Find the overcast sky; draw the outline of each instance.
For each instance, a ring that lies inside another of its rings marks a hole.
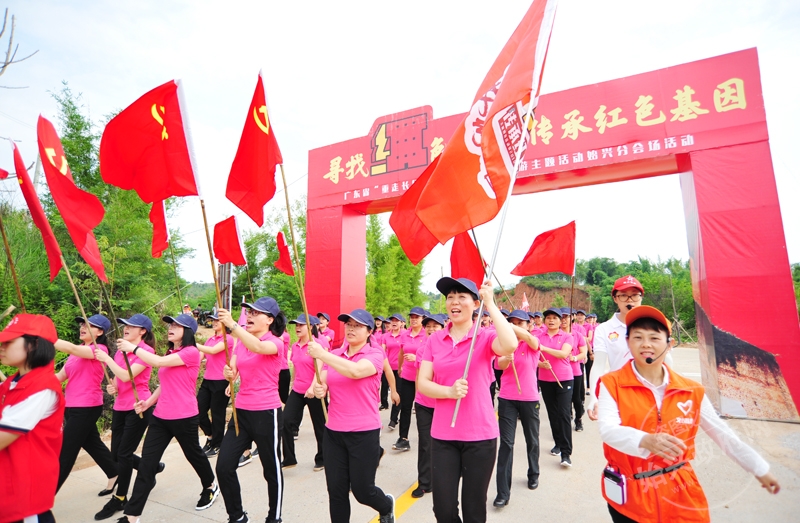
[[[36,159],[35,124],[39,113],[54,118],[57,109],[50,95],[66,80],[74,92],[82,93],[85,106],[95,121],[126,106],[150,89],[175,77],[183,79],[202,188],[212,224],[239,211],[222,196],[259,68],[263,69],[272,123],[281,147],[293,200],[307,192],[307,150],[367,134],[373,121],[380,116],[429,104],[436,118],[466,111],[485,73],[529,6],[528,0],[377,2],[373,1],[247,2],[157,1],[66,2],[37,0],[13,1],[7,5],[17,17],[16,39],[21,55],[39,49],[37,56],[10,68],[0,79],[0,86],[29,86],[22,90],[0,89],[0,136],[14,136],[28,164]],[[543,94],[640,73],[753,47],[758,48],[772,153],[790,262],[800,262],[800,157],[797,145],[800,134],[800,3],[795,0],[748,1],[674,0],[669,2],[561,0],[557,14],[542,89]],[[640,255],[652,258],[689,257],[678,176],[673,176],[513,197],[495,271],[506,286],[518,280],[509,274],[539,232],[577,220],[577,257],[606,256],[625,262]],[[190,281],[211,281],[197,199],[189,199],[170,221],[198,251],[195,259],[182,263],[181,274]],[[449,246],[438,246],[427,259],[423,287],[430,290],[442,271],[449,273]],[[477,229],[481,250],[489,252],[498,228],[492,222]],[[15,182],[2,182],[3,197],[22,201]],[[12,167],[9,148],[0,146],[0,167]],[[284,206],[281,192],[267,207]],[[244,216],[239,219],[245,229],[256,226]]]

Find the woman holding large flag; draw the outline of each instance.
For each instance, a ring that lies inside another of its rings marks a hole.
[[[464,523],[485,523],[487,494],[497,451],[498,425],[490,395],[486,393],[490,386],[491,362],[495,356],[506,356],[514,352],[518,343],[512,328],[495,304],[491,282],[487,280],[479,290],[473,282],[465,278],[454,279],[446,276],[437,282],[437,288],[446,298],[446,309],[450,322],[444,329],[435,333],[430,337],[424,350],[418,376],[418,386],[421,393],[436,400],[431,428],[433,475],[432,483],[434,512],[438,523],[451,523],[459,520],[458,507],[459,480],[463,479],[461,503]],[[479,295],[494,324],[495,329],[480,329],[473,321],[473,312],[479,308]],[[454,428],[451,424],[458,399],[462,401]],[[470,350],[472,356],[466,379],[463,378]]]
[[[283,416],[279,391],[279,377],[281,369],[280,354],[286,350],[281,339],[286,327],[286,317],[272,297],[262,297],[252,303],[243,303],[247,311],[247,324],[242,328],[232,318],[229,311],[222,309],[218,310],[219,318],[237,340],[230,362],[224,369],[225,378],[231,381],[240,378],[240,387],[235,398],[235,406],[238,418],[238,434],[232,419],[222,443],[216,466],[216,471],[228,515],[229,521],[247,523],[249,519],[242,506],[241,489],[237,473],[240,456],[255,442],[260,458],[269,498],[269,510],[266,523],[281,522],[284,487],[281,460],[280,440],[283,429]]]

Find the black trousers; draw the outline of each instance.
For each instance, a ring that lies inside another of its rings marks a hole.
[[[326,428],[324,439],[325,471],[327,488],[329,496],[329,510],[332,523],[349,523],[351,512],[349,494],[350,490],[358,502],[374,509],[381,515],[388,514],[392,509],[392,503],[383,491],[375,485],[375,478],[380,456],[380,429],[356,432],[338,432]]]
[[[297,464],[297,458],[295,452],[294,434],[298,431],[303,415],[304,406],[307,406],[310,414],[317,443],[317,452],[314,458],[315,465],[323,465],[323,441],[325,425],[325,420],[321,400],[317,398],[308,398],[292,389],[283,411],[283,429],[282,436],[283,462],[288,465]]]
[[[226,409],[230,398],[224,393],[229,383],[227,380],[208,380],[204,379],[201,384],[197,397],[199,413],[199,427],[209,439],[210,446],[214,448],[219,448],[221,444],[224,434],[226,417]],[[209,410],[212,415],[209,420]]]
[[[413,406],[416,393],[416,387],[415,382],[401,378],[400,377],[398,385],[398,390],[401,399],[399,423],[399,437],[407,439],[409,433]]]
[[[211,487],[214,482],[214,473],[207,458],[199,445],[198,432],[198,416],[173,420],[165,420],[152,415],[142,450],[142,456],[132,494],[124,510],[125,515],[141,516],[150,493],[155,486],[158,465],[167,447],[173,438],[177,440],[187,460],[191,464],[201,481],[201,485],[203,489]]]
[[[111,429],[112,433],[111,446],[111,453],[118,466],[118,479],[116,495],[120,497],[126,497],[129,491],[133,470],[139,468],[140,458],[134,454],[139,445],[151,419],[154,406],[143,413],[142,419],[134,410],[126,411],[112,411],[112,420]]]
[[[285,405],[288,399],[290,390],[291,376],[291,369],[281,369],[279,375],[279,382],[278,389],[279,395],[281,402]]]
[[[59,459],[60,469],[56,493],[66,480],[74,465],[81,448],[85,450],[100,467],[109,479],[118,475],[118,467],[108,447],[101,441],[96,423],[102,412],[102,405],[91,407],[67,407],[64,414],[63,441]]]
[[[574,409],[576,422],[580,421],[585,411],[584,406],[585,395],[584,376],[580,375],[575,377],[573,383],[572,406]]]
[[[389,403],[388,400],[389,385],[385,373],[381,373],[381,378],[380,404],[381,408],[388,408]]]
[[[562,456],[571,456],[572,450],[571,412],[572,406],[573,380],[561,382],[562,388],[555,382],[539,381],[542,398],[546,407],[553,438],[560,450]]]
[[[390,419],[390,423],[397,424],[398,422],[398,418],[400,411],[400,405],[391,404]],[[399,389],[400,385],[400,381],[399,374],[397,370],[392,370],[395,378],[395,386],[398,390],[397,389],[398,394],[400,393]]]
[[[283,430],[283,414],[280,408],[258,411],[238,409],[239,435],[235,433],[234,420],[230,421],[216,462],[216,474],[229,518],[233,520],[239,519],[243,514],[241,491],[237,470],[239,457],[255,443],[258,450],[264,477],[267,483],[267,490],[269,501],[268,518],[281,519],[284,484],[281,463],[280,437]]]
[[[539,478],[539,432],[540,422],[538,401],[526,401],[508,400],[501,398],[498,401],[498,408],[500,439],[497,462],[497,494],[499,498],[509,499],[512,479],[513,453],[518,417],[521,421],[526,444],[526,451],[528,466],[527,475],[528,481]]]
[[[593,361],[590,357],[584,365],[585,370],[584,375],[586,385],[587,389],[591,386],[590,381],[590,372],[593,365]]]
[[[416,402],[415,406],[418,434],[418,487],[428,491],[432,490],[432,451],[431,428],[434,409],[420,404]]]
[[[630,518],[622,514],[611,506],[612,505],[608,504],[608,510],[611,517],[613,523],[637,523],[636,520]]]
[[[438,523],[449,523],[460,522],[458,506],[458,494],[459,480],[461,480],[461,498],[463,518],[463,523],[485,523],[487,514],[487,494],[497,451],[497,439],[477,441],[449,441],[432,438],[432,454],[433,476],[432,486],[434,514]]]

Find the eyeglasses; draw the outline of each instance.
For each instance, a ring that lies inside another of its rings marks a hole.
[[[642,300],[643,295],[641,293],[637,293],[635,294],[630,295],[624,294],[617,294],[616,297],[622,301],[633,302],[637,302]]]
[[[354,324],[346,323],[345,325],[345,329],[354,330],[356,330],[362,327],[366,328],[366,325],[365,325],[358,323]]]
[[[257,316],[262,314],[266,314],[266,313],[253,309],[248,308],[247,310],[246,308],[246,314],[249,316]]]

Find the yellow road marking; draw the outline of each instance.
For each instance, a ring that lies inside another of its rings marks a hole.
[[[412,491],[418,487],[418,483],[416,482],[408,488],[404,493],[395,500],[395,518],[398,518],[402,515],[415,503],[422,498],[416,499],[411,496]],[[369,522],[371,523],[379,523],[380,515],[374,517],[375,518]]]

